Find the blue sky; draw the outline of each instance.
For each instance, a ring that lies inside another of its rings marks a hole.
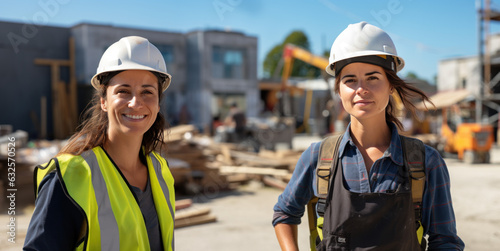
[[[311,51],[317,55],[329,49],[336,36],[351,23],[367,21],[384,29],[392,36],[399,54],[406,61],[406,66],[402,73],[403,76],[409,71],[415,72],[418,76],[432,81],[436,74],[439,60],[456,57],[476,56],[478,52],[478,18],[475,0],[381,0],[377,1],[361,0],[346,1],[330,0],[188,0],[181,1],[167,0],[140,1],[136,0],[108,1],[86,0],[41,0],[39,1],[12,1],[3,4],[0,13],[0,20],[33,23],[37,25],[71,26],[83,22],[179,32],[186,32],[199,29],[229,29],[258,37],[259,74],[261,74],[262,62],[267,52],[275,45],[279,43],[293,30],[303,30],[307,35],[311,45]],[[492,32],[500,30],[499,24],[491,23]]]

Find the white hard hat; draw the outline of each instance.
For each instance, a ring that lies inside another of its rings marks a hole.
[[[167,73],[166,65],[163,57],[160,51],[151,43],[145,38],[137,36],[127,36],[129,37],[124,37],[110,46],[103,54],[99,63],[96,74],[92,78],[91,83],[97,90],[101,83],[98,77],[101,74],[114,71],[133,70],[145,70],[159,73],[165,76],[163,84],[161,83],[164,92],[170,84],[171,80],[171,75]]]
[[[337,67],[336,64],[340,62],[342,63],[342,67],[351,62],[367,62],[366,60],[361,60],[361,58],[369,59],[369,63],[380,65],[395,71],[396,72],[400,71],[404,66],[404,60],[397,55],[396,49],[392,40],[386,32],[379,28],[366,22],[362,22],[354,24],[350,24],[345,30],[341,32],[332,45],[329,60],[329,65],[325,68],[326,72],[335,77],[335,71],[339,72],[341,68]],[[373,58],[376,62],[370,62]],[[370,57],[372,56],[381,56],[379,57]]]

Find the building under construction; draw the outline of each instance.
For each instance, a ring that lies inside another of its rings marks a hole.
[[[93,91],[89,81],[95,73],[100,57],[108,46],[125,36],[135,35],[145,37],[158,47],[165,59],[168,71],[173,77],[172,84],[166,92],[162,108],[170,125],[185,124],[194,124],[200,130],[206,130],[210,128],[213,116],[225,116],[230,104],[235,102],[246,111],[246,116],[256,116],[258,112],[257,53],[257,38],[239,32],[210,30],[203,30],[186,33],[129,28],[106,25],[84,23],[69,27],[37,26],[26,23],[0,22],[0,32],[8,35],[0,37],[0,52],[2,71],[0,78],[0,91],[3,95],[0,104],[3,109],[0,124],[10,124],[14,130],[20,129],[28,132],[31,138],[65,138],[71,135],[78,122],[78,116],[86,108]]]

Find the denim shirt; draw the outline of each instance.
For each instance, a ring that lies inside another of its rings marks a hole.
[[[457,234],[455,218],[450,191],[450,178],[445,162],[436,150],[426,145],[425,150],[425,158],[426,180],[423,198],[422,224],[424,228],[424,235],[428,235],[429,249],[440,249],[463,250],[464,244]],[[342,164],[346,188],[352,192],[363,193],[382,193],[388,190],[396,190],[398,183],[397,174],[399,168],[403,167],[403,154],[399,135],[396,127],[393,123],[389,124],[391,132],[391,140],[389,148],[385,151],[382,157],[376,160],[368,173],[362,155],[354,143],[349,132],[350,124],[344,135],[339,147],[339,157]],[[315,171],[321,142],[316,142],[303,152],[296,166],[292,177],[283,193],[279,197],[274,207],[273,226],[279,223],[292,224],[300,224],[305,210],[305,206],[312,197],[317,195]]]

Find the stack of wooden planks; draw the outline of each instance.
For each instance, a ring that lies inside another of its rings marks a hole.
[[[176,210],[175,217],[175,228],[179,228],[207,223],[214,222],[216,221],[216,216],[211,213],[211,209],[205,206],[193,206],[193,201],[190,199],[177,200],[175,206]]]
[[[0,207],[7,205],[6,197],[11,192],[15,192],[15,203],[17,208],[21,209],[25,207],[30,206],[35,202],[33,176],[33,171],[36,165],[40,165],[49,161],[51,157],[56,155],[65,142],[56,140],[50,141],[45,140],[33,141],[29,142],[29,147],[26,147],[28,142],[28,135],[25,131],[25,136],[23,136],[23,131],[17,131],[4,137],[16,137],[15,145],[12,145],[8,148],[15,149],[15,154],[11,157],[5,152],[0,151]],[[2,138],[0,136],[0,147],[4,145],[7,151],[7,145],[2,144]],[[13,176],[6,174],[13,173]]]
[[[252,180],[257,180],[267,185],[279,188],[284,188],[289,180],[301,153],[293,150],[270,151],[261,149],[259,153],[250,152],[238,148],[238,144],[216,142],[210,137],[199,134],[194,126],[190,125],[176,126],[165,132],[165,144],[163,155],[167,158],[179,192],[188,189],[190,193],[209,193],[227,189],[233,189]],[[174,163],[184,163],[182,165]]]
[[[198,135],[197,129],[191,125],[182,125],[165,131],[165,141],[166,146],[162,148],[162,155],[164,155],[169,163],[170,169],[174,177],[177,190],[183,192],[190,194],[194,194],[208,192],[215,192],[226,189],[228,184],[224,178],[218,174],[218,171],[210,168],[208,164],[214,159],[214,153],[205,146],[213,141],[208,136]]]

